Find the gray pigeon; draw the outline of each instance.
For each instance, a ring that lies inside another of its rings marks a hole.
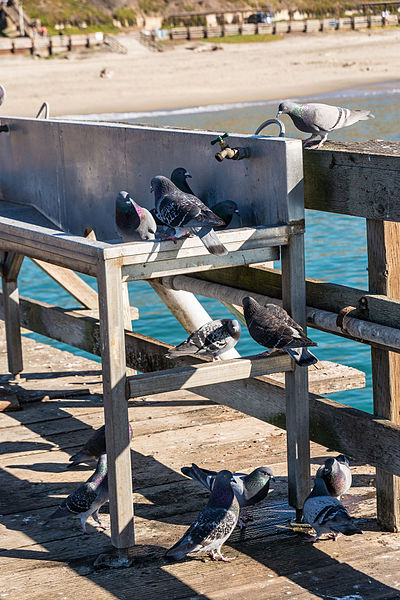
[[[339,499],[342,495],[348,491],[351,486],[352,480],[352,476],[350,468],[350,458],[342,454],[334,458],[329,458],[325,461],[324,465],[319,468],[315,476],[323,479],[330,495]]]
[[[165,224],[171,227],[183,229],[188,233],[195,233],[201,240],[204,245],[211,254],[218,255],[223,255],[227,254],[227,250],[220,242],[212,227],[224,224],[223,220],[216,216],[200,199],[193,195],[180,191],[168,178],[161,176],[156,176],[151,181],[151,189],[155,195],[155,206],[157,217]]]
[[[214,487],[208,503],[198,516],[196,520],[176,544],[166,552],[165,557],[174,560],[179,560],[183,558],[189,553],[207,552],[213,560],[230,561],[234,559],[225,557],[221,554],[221,547],[234,530],[239,516],[239,505],[231,486],[232,472],[224,470],[217,474]]]
[[[271,349],[269,352],[263,353],[260,356],[266,356],[271,353],[273,349],[281,349],[287,352],[295,361],[299,366],[309,366],[319,361],[307,348],[307,346],[317,346],[317,344],[305,336],[303,329],[294,321],[284,309],[274,304],[268,304],[262,307],[253,297],[245,297],[242,301],[246,323],[251,337],[258,343]]]
[[[348,512],[337,498],[330,496],[324,481],[322,478],[316,477],[314,484],[314,488],[305,501],[303,509],[304,517],[304,521],[312,526],[316,530],[316,535],[305,540],[311,542],[317,542],[323,533],[328,533],[331,538],[335,540],[342,533],[347,536],[358,534],[362,534],[362,532],[354,523]]]
[[[185,341],[170,350],[166,356],[168,358],[176,358],[186,355],[204,355],[211,356],[213,361],[221,354],[233,348],[238,341],[241,333],[241,325],[236,319],[221,319],[207,322],[197,330],[190,335]]]
[[[102,453],[99,458],[97,466],[95,471],[90,478],[64,500],[62,502],[54,513],[50,516],[48,520],[64,518],[72,515],[78,517],[81,521],[83,533],[88,533],[86,529],[86,521],[91,515],[101,528],[105,528],[101,523],[98,512],[101,506],[109,500],[107,470],[107,457],[105,453]]]
[[[262,501],[267,497],[270,486],[270,480],[274,481],[272,470],[267,467],[259,467],[249,474],[241,473],[235,473],[232,475],[231,486],[241,508],[254,505]],[[183,474],[199,482],[205,487],[211,491],[213,490],[215,483],[217,472],[201,468],[193,462],[191,467],[182,467],[181,470]],[[242,514],[239,523],[242,527],[243,523],[242,518],[247,516]]]
[[[4,86],[0,84],[0,106],[6,99],[6,91]]]
[[[223,201],[218,203],[211,207],[211,210],[225,222],[223,226],[214,227],[217,231],[225,229],[228,227],[232,220],[234,214],[240,215],[236,202],[227,200],[229,201]]]
[[[130,242],[144,240],[154,240],[157,227],[156,223],[150,212],[146,208],[142,207],[135,202],[126,191],[120,191],[116,199],[115,208],[115,214],[117,229],[121,237],[124,242]]]
[[[365,120],[376,117],[368,110],[356,110],[323,104],[314,103],[302,104],[289,101],[284,101],[279,106],[277,116],[278,117],[282,114],[288,114],[291,118],[296,128],[303,132],[309,133],[312,135],[303,141],[303,145],[307,145],[311,142],[315,142],[319,136],[321,138],[320,142],[312,147],[320,148],[326,140],[329,132],[334,131],[351,125],[361,120]]]
[[[98,459],[101,454],[106,451],[105,429],[105,425],[96,430],[79,452],[69,458],[70,464],[69,463],[68,468],[74,467],[82,463],[92,462]],[[130,423],[129,426],[129,440],[133,439],[132,438],[133,433]]]
[[[182,167],[177,167],[171,174],[171,180],[177,188],[186,193],[193,195],[195,195],[189,185],[187,181],[188,178],[192,178],[192,176],[186,169]]]

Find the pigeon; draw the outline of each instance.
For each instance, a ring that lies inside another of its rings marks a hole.
[[[231,222],[234,213],[235,214],[240,215],[236,202],[232,201],[223,201],[218,203],[211,207],[211,210],[224,221],[225,225],[215,227],[216,230],[222,230],[229,226]]]
[[[187,181],[187,178],[192,178],[192,176],[186,169],[182,167],[177,167],[171,174],[171,180],[177,188],[186,193],[193,195],[195,195],[191,189]]]
[[[168,178],[161,176],[156,176],[151,181],[151,189],[155,195],[155,207],[158,218],[165,224],[171,227],[183,229],[187,232],[191,232],[196,234],[210,253],[216,255],[223,255],[227,254],[227,250],[222,244],[211,227],[225,224],[223,220],[212,212],[200,199],[193,195],[180,191]]]
[[[231,486],[232,472],[223,469],[216,476],[214,487],[207,505],[201,511],[195,521],[176,544],[166,552],[165,558],[175,560],[179,560],[183,558],[189,553],[207,552],[213,560],[220,560],[226,562],[233,560],[222,555],[221,550],[222,545],[229,537],[235,528],[239,515],[239,504]]]
[[[116,199],[115,208],[115,215],[117,228],[121,237],[124,242],[130,242],[144,240],[154,240],[157,227],[156,223],[150,212],[145,208],[137,204],[126,191],[120,191]]]
[[[315,103],[301,104],[289,101],[284,101],[279,106],[277,116],[278,117],[282,114],[288,114],[291,118],[295,126],[302,132],[311,133],[311,136],[303,141],[304,146],[312,142],[316,141],[318,136],[321,138],[319,144],[311,147],[320,148],[326,140],[329,132],[334,131],[351,125],[361,120],[365,120],[376,117],[368,110],[356,110],[323,104]]]
[[[97,466],[95,471],[90,478],[64,500],[62,502],[54,513],[50,516],[48,520],[63,518],[72,515],[76,516],[80,519],[83,533],[88,533],[86,529],[86,521],[92,515],[94,519],[103,529],[105,528],[101,523],[98,512],[101,506],[109,500],[107,470],[107,457],[106,453],[102,453],[99,458]]]
[[[4,86],[0,84],[0,106],[6,99],[6,91]]]
[[[324,466],[321,466],[318,470],[316,476],[323,479],[330,495],[336,497],[340,500],[341,496],[348,491],[351,486],[352,480],[352,476],[349,464],[350,464],[350,458],[342,454],[334,458],[329,458],[325,461]]]
[[[306,541],[313,542],[317,542],[323,533],[329,533],[329,537],[335,540],[342,533],[347,536],[358,534],[362,534],[362,532],[354,523],[348,512],[340,501],[330,495],[323,479],[318,477],[314,481],[314,488],[305,501],[303,509],[304,517],[304,521],[312,526],[316,532],[316,536],[311,537]]]
[[[101,453],[106,452],[105,425],[104,425],[96,430],[79,452],[69,458],[70,464],[69,463],[68,468],[74,467],[80,464],[94,461],[98,459]],[[130,423],[129,426],[129,440],[133,439],[132,438],[133,433]]]
[[[281,349],[287,352],[295,361],[299,366],[308,366],[316,363],[318,360],[307,348],[307,346],[318,346],[305,335],[303,330],[288,314],[284,309],[274,304],[268,304],[262,307],[253,297],[245,297],[242,302],[244,310],[244,314],[249,333],[254,340],[261,345],[272,349],[268,352],[263,353],[259,356],[266,356],[271,353],[273,349]]]
[[[231,482],[231,486],[241,509],[254,505],[264,500],[268,494],[271,480],[275,481],[271,468],[265,467],[259,467],[249,474],[241,473],[233,473]],[[213,490],[215,483],[217,472],[203,469],[192,463],[192,467],[182,467],[181,470],[183,474],[199,482],[205,487],[211,491]],[[244,525],[242,518],[248,516],[242,512],[239,521],[240,527]]]
[[[238,341],[241,333],[241,325],[236,319],[220,319],[207,322],[197,330],[190,335],[185,341],[170,350],[166,356],[168,358],[175,358],[186,355],[204,355],[211,356],[213,361],[223,353],[233,348]]]

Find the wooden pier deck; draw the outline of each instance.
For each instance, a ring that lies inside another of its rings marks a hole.
[[[380,531],[376,524],[374,472],[368,465],[353,464],[354,486],[343,500],[364,531],[364,535],[313,544],[304,543],[304,532],[295,532],[289,526],[295,512],[287,505],[286,433],[282,430],[186,391],[136,399],[129,403],[129,417],[134,433],[131,447],[134,478],[134,498],[137,544],[132,565],[128,568],[110,569],[94,562],[100,554],[111,551],[110,534],[95,529],[93,520],[88,522],[92,535],[82,535],[78,520],[45,523],[48,516],[65,496],[90,475],[91,468],[84,466],[76,470],[65,470],[68,459],[103,421],[100,364],[23,338],[26,381],[13,388],[12,399],[21,403],[22,410],[0,413],[1,473],[0,540],[0,598],[10,600],[141,599],[234,600],[263,598],[271,600],[325,598],[341,600],[372,600],[400,598],[400,540],[397,534]],[[226,554],[236,559],[230,563],[217,563],[199,555],[178,563],[166,563],[163,552],[178,539],[207,500],[207,492],[180,474],[180,467],[193,461],[207,468],[245,470],[264,464],[272,468],[276,477],[273,491],[261,505],[250,510],[254,519],[243,532],[236,530],[225,547]],[[332,453],[313,442],[311,446],[312,472]],[[3,400],[11,397],[5,374],[0,380]],[[7,373],[6,353],[0,353],[1,373]],[[107,504],[102,518],[108,522]]]

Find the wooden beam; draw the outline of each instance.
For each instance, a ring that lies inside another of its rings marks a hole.
[[[377,220],[400,221],[400,205],[398,201],[398,191],[400,187],[400,142],[376,141],[367,142],[327,143],[323,148],[316,151],[308,150],[303,153],[304,167],[305,202],[306,208],[368,218]]]
[[[2,281],[3,298],[4,308],[8,366],[9,372],[13,375],[15,379],[19,378],[20,374],[23,370],[23,359],[21,339],[20,311],[19,302],[19,295],[17,279],[24,257],[13,252],[7,252],[4,257]]]
[[[261,358],[253,357],[212,362],[204,364],[180,367],[127,378],[127,393],[130,398],[184,389],[192,389],[200,386],[226,382],[275,373],[293,371],[292,361],[287,354]]]
[[[363,343],[371,344],[379,348],[389,348],[395,352],[400,353],[400,329],[379,325],[351,317],[352,313],[344,317],[340,327],[337,323],[338,314],[313,308],[307,306],[307,324],[317,329],[345,337]],[[167,287],[188,291],[225,302],[240,306],[244,297],[250,294],[247,290],[233,288],[183,275],[177,275],[173,277],[163,277],[162,282]],[[262,304],[275,303],[280,305],[282,301],[264,295],[252,293],[253,297]]]
[[[363,462],[381,466],[394,473],[400,475],[400,428],[386,419],[380,419],[362,411],[348,407],[314,394],[310,394],[310,437],[313,441],[351,456]],[[100,354],[99,326],[97,319],[81,315],[79,310],[69,311],[33,300],[21,298],[21,324],[28,329],[60,341],[65,342],[97,355]],[[247,380],[196,388],[196,392],[218,403],[222,403],[255,417],[285,428],[286,422],[284,385],[279,383],[271,384],[270,377],[266,376]],[[157,370],[177,366],[176,361],[164,358],[171,345],[137,333],[125,332],[126,352],[127,365],[142,371]],[[204,361],[186,356],[187,364]]]
[[[51,264],[38,259],[32,258],[32,262],[35,264],[54,280],[58,284],[73,297],[85,307],[92,310],[98,310],[98,296],[96,291],[83,280],[80,276],[70,269]]]
[[[367,220],[368,271],[370,292],[389,295],[400,298],[400,224],[373,220]],[[400,426],[400,356],[386,350],[371,348],[374,408],[374,414],[380,417],[387,418]],[[386,528],[397,533],[400,529],[400,478],[382,469],[377,469],[376,480],[378,521]]]
[[[120,267],[112,261],[100,262],[98,274],[100,333],[103,382],[103,398],[105,418],[107,452],[108,482],[110,502],[111,536],[113,545],[117,548],[125,550],[134,546],[134,532],[132,490],[132,474],[131,469],[128,412],[127,401],[125,397],[126,365],[123,312],[123,299]]]

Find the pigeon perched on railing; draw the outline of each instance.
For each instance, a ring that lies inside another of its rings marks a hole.
[[[221,319],[207,322],[197,330],[190,335],[186,340],[174,348],[170,349],[166,355],[167,358],[178,358],[185,355],[204,355],[211,356],[213,360],[223,353],[233,348],[238,341],[241,333],[241,325],[236,319]]]
[[[154,240],[157,227],[156,223],[150,212],[145,208],[140,206],[133,200],[128,192],[124,191],[120,191],[116,199],[115,208],[115,214],[117,229],[121,237],[124,242],[130,242],[144,240]]]
[[[177,188],[186,193],[193,195],[195,195],[189,185],[187,181],[188,178],[192,178],[192,176],[186,169],[182,167],[178,167],[172,172],[170,178],[171,180]]]
[[[180,560],[190,553],[207,552],[213,560],[221,560],[227,562],[233,560],[222,555],[221,548],[224,543],[229,537],[235,528],[239,515],[239,504],[231,486],[232,472],[224,470],[217,474],[214,487],[208,503],[200,513],[195,521],[176,544],[166,552],[165,557],[174,560]]]
[[[305,501],[303,509],[304,521],[312,526],[316,532],[316,536],[313,536],[306,540],[310,542],[317,542],[323,533],[328,533],[331,538],[335,540],[342,533],[347,536],[363,533],[354,523],[353,520],[343,505],[337,498],[330,496],[327,488],[323,479],[318,477],[315,480],[313,489]]]
[[[105,425],[103,425],[93,433],[93,434],[79,452],[70,457],[69,460],[72,463],[68,465],[68,469],[74,467],[82,463],[92,462],[98,459],[101,454],[106,451]],[[129,440],[131,440],[133,434],[131,425],[129,423]]]
[[[241,508],[252,506],[262,501],[267,497],[270,486],[270,480],[274,481],[273,473],[271,469],[267,467],[258,467],[249,474],[241,473],[233,473],[231,482],[231,486]],[[217,472],[201,468],[193,462],[191,467],[182,467],[181,470],[183,474],[197,481],[212,492],[215,483]],[[244,524],[241,518],[248,516],[244,514],[239,519],[239,523],[242,527]]]
[[[266,356],[271,353],[273,349],[281,349],[287,352],[295,361],[299,366],[309,366],[319,361],[306,347],[318,345],[305,335],[303,330],[289,315],[282,307],[274,304],[268,304],[262,307],[253,297],[245,297],[242,301],[246,323],[251,337],[258,343],[263,346],[270,348],[269,352],[262,353],[261,356]]]
[[[193,233],[199,237],[204,245],[211,254],[218,255],[226,255],[227,251],[218,238],[212,228],[216,226],[224,224],[223,220],[216,216],[200,199],[193,195],[180,191],[168,178],[161,176],[156,176],[151,181],[151,191],[154,191],[156,215],[164,224],[174,228],[183,230],[183,233]]]
[[[329,132],[334,131],[351,125],[361,120],[365,120],[376,117],[368,110],[356,110],[323,104],[315,103],[302,104],[290,101],[284,101],[279,105],[277,117],[283,114],[288,114],[291,118],[296,128],[303,132],[310,133],[310,137],[302,141],[304,146],[316,141],[319,135],[321,139],[319,143],[309,147],[319,148],[323,145],[327,138]]]
[[[217,231],[226,229],[231,222],[234,214],[240,216],[237,204],[233,201],[228,200],[226,201],[222,201],[218,203],[211,207],[211,210],[224,221],[225,225],[214,227]]]
[[[92,476],[76,490],[65,499],[62,502],[54,513],[50,516],[48,520],[58,519],[71,516],[75,516],[80,519],[83,533],[88,533],[86,529],[86,521],[91,515],[101,528],[105,528],[100,521],[98,512],[101,506],[109,500],[107,470],[107,457],[105,453],[101,453],[96,469]]]
[[[315,476],[323,479],[330,495],[336,497],[340,500],[340,497],[350,489],[352,481],[352,476],[350,468],[350,458],[342,454],[334,458],[329,458],[325,461],[324,465],[319,468]]]
[[[6,99],[6,91],[4,86],[0,84],[0,106]]]

